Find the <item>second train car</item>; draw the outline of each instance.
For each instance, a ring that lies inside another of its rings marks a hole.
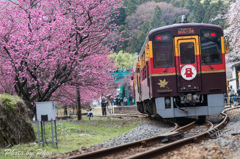
[[[181,23],[158,28],[150,31],[140,52],[136,63],[133,69],[134,70],[133,77],[136,103],[139,111],[150,115],[159,115],[163,118],[168,118],[192,116],[206,117],[206,115],[211,115],[220,114],[224,107],[224,94],[226,91],[225,51],[226,49],[224,41],[223,29],[219,26],[210,24],[194,23]]]

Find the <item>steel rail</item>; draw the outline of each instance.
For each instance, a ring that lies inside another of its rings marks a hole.
[[[195,141],[205,137],[213,132],[213,130],[217,130],[222,127],[226,125],[228,121],[228,115],[222,112],[221,115],[225,116],[224,117],[221,123],[220,123],[214,127],[211,124],[211,126],[208,130],[203,133],[196,135],[192,137],[187,138],[173,142],[163,146],[146,151],[142,153],[140,153],[130,156],[124,159],[142,159],[155,157],[166,152],[168,152],[172,150],[188,143],[191,143]]]
[[[66,158],[69,159],[79,159],[83,158],[92,159],[100,158],[100,156],[104,156],[109,155],[116,153],[116,151],[123,151],[129,148],[137,147],[153,141],[159,140],[161,137],[161,135],[150,138],[133,142],[126,144],[121,145],[109,148],[107,148],[99,150],[92,152],[85,153],[73,156],[70,156]],[[169,131],[163,134],[169,134],[167,133],[173,132],[177,130],[181,130],[186,129],[196,123],[194,122],[196,121],[192,122],[191,123],[179,128],[178,124],[176,123],[174,123],[174,128]]]
[[[192,122],[184,126],[180,127],[173,131],[178,131],[191,128],[193,126],[195,126],[193,125],[197,122],[195,121]]]

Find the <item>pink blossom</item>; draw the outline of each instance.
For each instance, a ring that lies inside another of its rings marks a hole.
[[[25,99],[27,99],[31,110],[35,101],[57,100],[65,103],[64,104],[76,102],[75,93],[76,95],[76,85],[80,86],[82,101],[85,102],[91,100],[101,93],[106,93],[112,76],[109,76],[108,69],[113,67],[113,61],[107,58],[111,50],[110,48],[113,44],[106,46],[103,43],[107,40],[109,35],[113,35],[113,30],[109,29],[108,25],[112,18],[108,14],[112,15],[118,9],[122,7],[122,0],[104,0],[100,1],[90,0],[82,0],[72,1],[70,4],[64,1],[52,0],[43,0],[39,1],[21,0],[15,1],[11,0],[7,1],[0,1],[1,10],[0,19],[0,59],[1,65],[0,70],[1,92],[11,92],[13,91]],[[119,27],[113,24],[113,27]]]

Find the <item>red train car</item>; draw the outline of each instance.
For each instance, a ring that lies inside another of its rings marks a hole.
[[[225,52],[225,46],[223,33],[223,29],[219,26],[210,24],[192,23],[182,23],[158,28],[150,31],[146,40],[139,54],[138,59],[134,67],[134,81],[135,99],[137,103],[138,110],[142,113],[146,113],[150,115],[159,115],[164,118],[169,118],[191,116],[197,116],[204,117],[207,115],[212,115],[219,114],[224,108],[224,94],[226,91]]]

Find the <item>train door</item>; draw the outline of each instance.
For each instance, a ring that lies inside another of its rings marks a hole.
[[[141,81],[140,83],[141,77],[139,73],[138,78],[138,91],[140,97],[141,95]],[[138,99],[141,100],[141,98]]]
[[[135,95],[136,99],[134,100],[138,101],[141,101],[140,97],[141,95],[141,77],[140,73],[141,75],[140,70],[140,62],[138,61],[136,65],[136,71],[135,75],[136,83],[136,88],[135,86],[136,90],[136,97]]]
[[[199,50],[199,43],[198,36],[192,36],[190,37],[176,37],[175,40],[175,53],[177,58],[176,62],[177,74],[178,74],[177,78],[178,92],[183,92],[200,91],[201,89],[201,78]]]

